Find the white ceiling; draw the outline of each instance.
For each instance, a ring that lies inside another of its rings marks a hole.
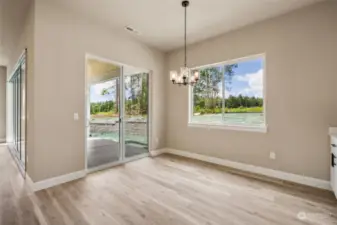
[[[181,5],[181,0],[53,0],[71,9],[80,13],[97,22],[104,23],[109,26],[112,30],[119,31],[123,30],[125,26],[130,25],[142,34],[134,37],[149,45],[164,51],[172,50],[183,46],[183,9]],[[270,18],[271,18],[322,0],[190,0],[190,5],[188,8],[188,43],[195,43],[221,34],[240,27]]]

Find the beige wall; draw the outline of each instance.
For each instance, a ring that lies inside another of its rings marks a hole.
[[[107,28],[94,24],[83,17],[45,1],[36,1],[35,42],[34,95],[34,170],[32,174],[32,180],[37,181],[85,169],[85,125],[83,116],[85,112],[85,53],[90,53],[107,59],[142,68],[153,70],[152,109],[153,114],[152,127],[152,149],[164,147],[165,141],[165,131],[164,122],[165,118],[164,101],[164,90],[166,81],[162,77],[164,73],[164,55],[159,52],[131,39],[127,36],[119,36]],[[73,121],[73,115],[77,111],[80,116],[80,121]],[[155,142],[158,136],[159,141]]]
[[[0,66],[0,143],[2,142],[6,142],[6,83],[7,79],[6,72],[6,67]]]
[[[337,2],[328,1],[273,19],[235,31],[190,47],[188,59],[191,67],[209,64],[266,52],[267,102],[266,108],[267,112],[268,133],[264,133],[196,128],[187,128],[188,116],[188,88],[174,86],[168,81],[169,75],[165,77],[168,90],[167,95],[168,106],[167,111],[167,147],[188,151],[283,171],[328,180],[329,178],[329,150],[328,127],[337,125],[337,70],[336,66],[337,52]],[[183,61],[183,51],[179,50],[168,54],[168,69],[178,69]],[[275,152],[277,157],[274,161],[269,159],[269,151]]]

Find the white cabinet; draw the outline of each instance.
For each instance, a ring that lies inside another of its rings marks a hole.
[[[337,136],[333,135],[331,135],[331,140],[330,145],[331,143],[330,166],[330,178],[331,186],[337,198],[337,195],[337,158]]]

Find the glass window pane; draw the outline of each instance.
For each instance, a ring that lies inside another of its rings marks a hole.
[[[224,66],[225,94],[225,106],[224,123],[230,125],[253,126],[263,126],[265,123],[264,118],[263,101],[263,85],[264,63],[264,58],[259,58],[257,59],[250,59],[233,64]]]
[[[17,144],[17,148],[19,155],[20,160],[21,158],[21,67],[18,71],[17,86],[18,90],[17,88],[18,94],[17,93],[18,99],[18,105],[17,103],[18,111],[18,118],[17,116],[18,126],[17,138],[18,140]]]
[[[13,118],[13,143],[15,147],[16,145],[16,84],[15,79],[12,84],[13,84],[13,116],[12,114]]]
[[[120,132],[121,128],[120,123],[120,104],[119,99],[120,95],[119,86],[119,77],[111,80],[90,85],[90,115],[89,128],[90,133],[87,140],[88,150],[87,164],[88,168],[92,168],[106,164],[119,161],[121,157],[120,148]]]
[[[25,128],[25,116],[26,112],[25,107],[26,107],[25,85],[25,59],[22,59],[20,66],[16,70],[11,80],[12,88],[12,104],[13,102],[12,111],[13,109],[12,116],[12,125],[13,144],[12,146],[16,153],[18,158],[22,161],[23,166],[25,166],[25,135],[26,137]]]
[[[21,110],[21,120],[20,118],[21,124],[21,131],[20,136],[21,142],[20,141],[21,160],[24,164],[25,162],[25,158],[26,148],[25,150],[26,144],[25,145],[26,137],[26,95],[25,90],[26,92],[25,78],[25,74],[26,70],[25,63],[23,63],[21,67],[21,80],[20,84],[21,90],[20,88],[21,96],[21,102],[20,106]]]
[[[148,74],[146,73],[131,74],[133,75],[124,76],[125,89],[124,92],[124,127],[125,157],[127,158],[132,157],[146,153],[148,153]]]
[[[192,92],[192,96],[193,108],[190,122],[194,123],[207,124],[217,124],[222,123],[222,100],[223,102],[222,93],[222,81],[223,77],[222,72],[222,66],[213,66],[215,67],[210,67],[199,69],[199,80],[193,88]],[[196,72],[194,70],[192,73]]]

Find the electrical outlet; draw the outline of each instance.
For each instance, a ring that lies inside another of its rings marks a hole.
[[[276,153],[274,152],[270,152],[270,156],[269,154],[270,159],[275,160],[276,158]]]
[[[156,144],[160,143],[159,142],[159,138],[157,136],[156,138]]]

